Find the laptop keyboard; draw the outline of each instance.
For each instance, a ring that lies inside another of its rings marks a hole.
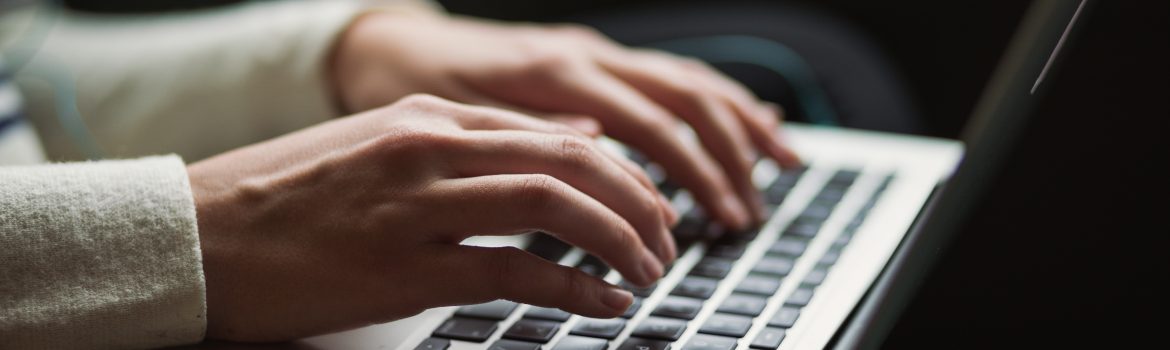
[[[731,350],[744,343],[754,349],[777,349],[800,318],[802,309],[810,303],[855,232],[892,178],[888,175],[858,213],[852,218],[811,270],[799,277],[800,284],[787,295],[778,309],[765,313],[786,279],[790,278],[794,268],[846,192],[860,175],[856,170],[837,170],[798,216],[790,222],[762,257],[752,262],[750,271],[733,281],[734,289],[720,301],[711,299],[733,270],[759,232],[726,232],[707,220],[700,209],[689,210],[673,231],[682,253],[697,241],[707,242],[704,254],[678,283],[668,287],[669,293],[650,306],[644,302],[663,285],[641,288],[619,280],[618,285],[634,293],[634,302],[623,316],[612,319],[593,319],[576,316],[557,309],[529,306],[519,318],[507,325],[502,324],[519,308],[519,304],[504,300],[460,307],[415,349],[444,350],[454,341],[485,343],[497,333],[503,334],[488,347],[493,350],[532,349],[570,350],[605,350],[617,341],[617,349],[644,350],[668,350],[689,330],[697,330],[680,348],[686,350]],[[805,173],[804,169],[782,171],[763,191],[766,204],[773,210],[783,203]],[[538,234],[528,247],[527,251],[556,263],[570,251],[571,247],[548,235]],[[593,255],[585,255],[574,267],[603,279],[611,268]],[[553,343],[556,334],[575,316],[575,321],[565,335]],[[680,190],[662,179],[661,188],[672,195]],[[717,303],[714,312],[700,318],[701,311],[711,303]],[[649,309],[647,316],[634,322],[630,320],[643,309]],[[745,339],[754,326],[762,328],[749,339]],[[618,338],[628,328],[628,337]],[[667,274],[676,267],[668,265]],[[766,324],[754,320],[767,319]]]

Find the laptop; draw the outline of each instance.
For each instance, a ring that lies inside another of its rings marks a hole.
[[[801,169],[781,169],[767,159],[757,163],[752,178],[766,199],[771,215],[760,228],[746,232],[728,232],[705,218],[688,193],[657,176],[658,184],[684,218],[674,230],[681,255],[654,287],[638,288],[625,284],[619,274],[594,257],[543,234],[476,238],[464,244],[521,247],[543,258],[580,269],[632,290],[637,300],[623,316],[612,319],[592,319],[545,308],[499,300],[483,304],[436,308],[404,320],[305,339],[294,345],[305,348],[431,350],[510,349],[544,349],[561,350],[768,349],[873,348],[879,346],[930,266],[938,248],[945,245],[985,186],[986,175],[994,172],[1002,155],[1008,152],[1031,108],[1032,95],[1044,91],[1043,76],[1052,65],[1084,3],[1056,0],[1035,2],[1024,19],[965,130],[964,141],[920,137],[787,123],[783,131],[807,165]],[[633,151],[626,153],[653,174],[658,168]]]

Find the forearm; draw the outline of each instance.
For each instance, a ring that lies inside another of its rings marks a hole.
[[[192,343],[202,340],[206,326],[204,286],[195,210],[183,161],[173,156],[131,160],[0,168],[0,259],[0,349],[61,348],[144,348]]]
[[[194,13],[148,16],[104,16],[65,14],[60,17],[20,80],[30,100],[29,115],[40,132],[51,157],[73,159],[79,155],[58,122],[52,101],[60,87],[50,87],[36,72],[51,72],[75,83],[78,110],[93,137],[108,156],[121,157],[176,152],[189,159],[198,159],[246,144],[257,142],[337,116],[324,67],[331,44],[359,9],[349,1],[288,2],[250,4]]]

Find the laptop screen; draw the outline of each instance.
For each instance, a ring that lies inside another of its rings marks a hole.
[[[932,266],[939,252],[948,244],[987,186],[987,180],[998,171],[1001,159],[1012,148],[1033,108],[1035,97],[1045,91],[1044,79],[1052,67],[1059,62],[1061,48],[1075,33],[1076,21],[1087,2],[1048,0],[1033,3],[1011,42],[964,131],[963,140],[967,146],[967,151],[953,177],[938,189],[917,223],[901,245],[865,300],[858,307],[853,320],[840,334],[837,349],[874,348],[879,346]]]

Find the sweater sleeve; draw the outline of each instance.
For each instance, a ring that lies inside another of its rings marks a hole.
[[[0,167],[0,349],[145,348],[200,342],[205,332],[205,292],[194,205],[184,164],[176,155],[128,160],[13,167]]]
[[[326,1],[261,1],[207,10],[158,15],[106,15],[59,13],[27,69],[17,76],[23,92],[27,95],[29,116],[41,136],[47,154],[55,160],[84,159],[86,154],[77,149],[76,133],[62,126],[55,97],[70,95],[62,90],[75,88],[76,110],[104,157],[122,158],[154,154],[176,153],[192,161],[280,135],[338,116],[326,75],[327,60],[334,40],[357,15],[372,8],[426,13],[434,7],[422,1]]]

